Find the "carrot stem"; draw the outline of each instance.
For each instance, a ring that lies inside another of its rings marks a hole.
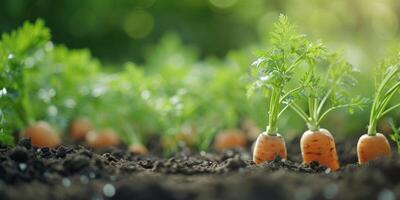
[[[390,101],[394,96],[399,89],[400,87],[400,82],[397,82],[394,84],[385,92],[384,89],[387,88],[399,72],[399,65],[396,65],[389,69],[386,73],[383,80],[382,80],[377,88],[373,102],[369,121],[368,130],[368,135],[371,136],[375,136],[376,134],[376,130],[377,124],[379,119],[386,114],[396,108],[400,105],[395,105],[387,109],[386,108]]]

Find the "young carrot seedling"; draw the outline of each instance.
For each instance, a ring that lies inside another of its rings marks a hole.
[[[346,107],[351,108],[356,107],[360,108],[366,101],[361,98],[349,98],[346,89],[354,84],[354,79],[352,75],[353,70],[352,66],[348,63],[337,53],[329,54],[323,47],[321,43],[316,45],[310,45],[313,50],[307,55],[308,65],[307,71],[301,81],[302,85],[302,94],[299,99],[289,102],[290,107],[306,122],[309,130],[302,135],[300,143],[303,160],[303,162],[308,164],[313,161],[317,161],[321,164],[330,168],[334,171],[339,168],[339,164],[334,139],[329,131],[320,127],[321,121],[331,112],[337,109]],[[328,73],[324,76],[318,73],[317,68],[319,64],[328,65]],[[305,101],[308,106],[308,109],[301,108],[299,100]]]
[[[377,132],[376,128],[379,120],[386,114],[400,106],[400,104],[396,104],[388,108],[389,103],[390,101],[400,89],[400,84],[399,77],[400,67],[398,59],[390,60],[386,61],[381,64],[376,74],[375,82],[376,86],[374,98],[371,109],[368,128],[368,133],[361,136],[358,142],[357,146],[358,162],[361,164],[367,163],[368,161],[384,156],[389,156],[391,152],[390,146],[388,141],[386,137],[382,134]]]
[[[265,132],[261,133],[258,137],[254,146],[253,161],[258,164],[267,161],[274,160],[277,155],[283,158],[287,158],[287,152],[284,139],[278,132],[277,124],[279,116],[286,110],[289,105],[283,106],[285,101],[293,94],[300,90],[300,87],[287,91],[287,85],[291,80],[295,69],[304,59],[307,53],[307,42],[303,35],[299,35],[296,31],[293,25],[290,24],[286,16],[281,15],[278,21],[274,25],[274,30],[271,34],[271,48],[254,62],[251,74],[255,79],[248,89],[248,95],[251,95],[258,88],[263,89],[267,96],[269,101],[268,117],[268,125]]]

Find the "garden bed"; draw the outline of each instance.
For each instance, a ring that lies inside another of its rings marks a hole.
[[[93,151],[78,145],[61,146],[55,149],[31,147],[29,140],[21,140],[15,148],[0,148],[0,199],[113,199],[375,199],[390,200],[400,196],[400,160],[396,154],[392,158],[374,161],[360,167],[356,162],[355,139],[338,140],[337,144],[342,168],[335,173],[315,162],[308,166],[301,164],[300,150],[298,147],[299,139],[295,138],[288,142],[289,160],[276,159],[272,162],[256,166],[251,160],[250,150],[228,150],[221,153],[194,153],[184,150],[170,158],[162,158],[158,156],[136,156],[120,148],[112,148]]]

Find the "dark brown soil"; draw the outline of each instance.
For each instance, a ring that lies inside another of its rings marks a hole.
[[[253,199],[289,199],[293,200],[322,199],[368,199],[391,200],[400,198],[400,160],[397,154],[388,159],[377,160],[363,166],[357,166],[356,162],[355,145],[356,139],[341,141],[336,142],[342,167],[338,172],[333,172],[317,163],[312,163],[309,167],[300,163],[301,161],[297,138],[288,143],[290,157],[286,160],[276,159],[272,162],[257,166],[252,163],[249,151],[239,150],[229,150],[219,154],[195,153],[184,151],[168,159],[151,156],[143,157],[134,155],[120,149],[104,149],[100,151],[94,152],[81,146],[61,146],[57,149],[39,148],[32,147],[29,140],[21,140],[15,148],[0,148],[0,199],[38,199],[42,200],[71,199],[75,200],[86,199],[94,200],[113,199],[141,199],[145,200],[158,199],[180,199],[184,200],[197,199],[238,199],[242,200]]]

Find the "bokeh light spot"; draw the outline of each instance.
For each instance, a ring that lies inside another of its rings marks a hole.
[[[123,25],[123,29],[127,35],[133,38],[137,39],[144,38],[152,32],[154,27],[154,19],[152,15],[146,11],[142,10],[138,10],[130,13],[126,16]]]

